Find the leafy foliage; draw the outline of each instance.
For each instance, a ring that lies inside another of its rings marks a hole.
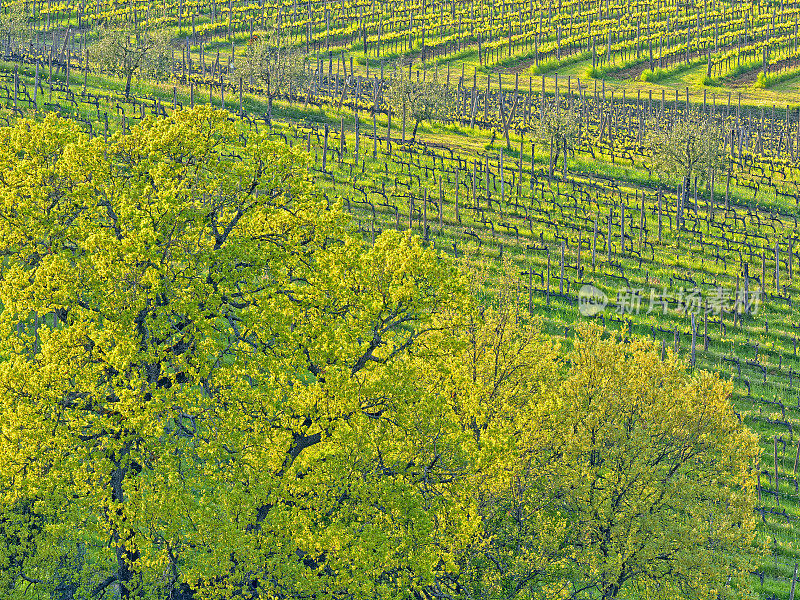
[[[259,136],[242,145],[225,113],[201,108],[150,121],[105,145],[55,118],[3,130],[3,246],[0,389],[3,426],[0,490],[4,508],[47,497],[35,510],[53,525],[36,537],[37,556],[23,560],[19,571],[36,580],[54,582],[60,561],[80,557],[81,593],[96,595],[113,582],[124,596],[164,597],[171,588],[192,586],[203,597],[224,597],[228,590],[330,595],[411,585],[431,577],[445,521],[437,496],[426,497],[417,447],[408,444],[415,427],[434,427],[438,421],[419,421],[421,399],[406,390],[399,360],[417,339],[433,329],[432,317],[460,301],[451,273],[412,238],[384,233],[369,250],[347,232],[341,217],[307,183],[305,156]]]
[[[346,217],[309,183],[306,154],[269,140],[266,134],[244,134],[226,112],[200,107],[145,121],[106,143],[55,117],[0,129],[0,303],[0,508],[0,584],[10,596],[29,584],[42,593],[95,598],[118,588],[121,598],[317,597],[416,598],[688,597],[745,596],[753,560],[753,464],[759,449],[729,405],[730,388],[713,375],[688,373],[674,357],[662,362],[649,344],[608,340],[593,328],[584,329],[565,358],[535,322],[520,322],[509,293],[492,306],[451,267],[407,233],[383,232],[369,248],[348,227]]]
[[[721,169],[725,163],[724,141],[721,133],[715,124],[696,110],[692,110],[680,119],[676,119],[669,127],[659,127],[655,124],[650,128],[645,142],[649,150],[654,168],[664,174],[689,179],[696,176],[703,180],[710,178],[712,171]]]
[[[19,4],[10,4],[0,15],[0,38],[5,42],[25,43],[31,39],[31,32],[30,21],[32,16],[27,9],[27,5]]]
[[[446,85],[439,83],[437,78],[430,73],[431,77],[427,77],[417,80],[403,76],[402,68],[395,66],[395,77],[390,81],[386,91],[386,99],[394,114],[402,114],[405,110],[414,122],[412,138],[415,138],[419,124],[423,121],[431,121],[447,117],[453,109],[455,102],[450,90]]]
[[[503,437],[492,427],[495,439],[507,441],[503,484],[484,487],[481,504],[487,543],[467,557],[464,567],[473,596],[589,599],[628,597],[669,598],[740,598],[749,596],[749,574],[758,564],[760,554],[755,545],[755,467],[760,451],[756,438],[736,418],[729,403],[730,386],[710,373],[690,374],[674,355],[662,361],[648,342],[605,340],[601,328],[581,326],[574,346],[560,362],[544,340],[520,346],[525,337],[503,342],[509,322],[496,314],[486,321],[495,325],[482,330],[495,339],[482,357],[490,374],[517,392],[506,397],[517,400],[495,414],[510,425]],[[502,384],[478,389],[502,389]],[[505,353],[514,347],[514,358]]]
[[[134,74],[157,79],[164,77],[171,72],[171,62],[170,37],[167,29],[146,29],[138,30],[131,27],[108,27],[99,32],[99,40],[90,50],[94,60],[105,70],[122,77],[126,80],[125,95],[129,96],[131,81]]]
[[[755,468],[761,451],[756,438],[736,417],[729,402],[731,386],[710,373],[689,374],[684,363],[671,354],[662,362],[649,342],[632,341],[627,344],[601,337],[601,329],[584,327],[573,350],[566,356],[571,368],[560,389],[564,422],[563,436],[554,447],[556,470],[550,496],[575,536],[567,560],[573,575],[573,596],[612,598],[633,595],[664,598],[741,598],[747,595],[749,573],[758,565],[758,552],[752,552],[755,527]]]

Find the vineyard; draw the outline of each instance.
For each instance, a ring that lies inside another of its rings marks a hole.
[[[761,598],[795,599],[800,559],[800,402],[796,381],[800,374],[800,229],[800,62],[797,2],[542,0],[245,1],[131,0],[126,2],[18,0],[4,4],[0,26],[0,125],[53,112],[76,121],[91,135],[107,139],[153,116],[202,103],[227,109],[245,138],[263,131],[311,154],[314,180],[332,204],[340,200],[364,238],[372,242],[384,230],[411,230],[446,257],[483,268],[489,273],[487,294],[494,294],[502,272],[514,272],[513,294],[519,316],[541,315],[549,335],[569,341],[586,308],[587,292],[604,307],[594,318],[623,336],[648,338],[689,357],[691,365],[721,373],[734,382],[738,417],[759,435],[763,451],[758,478],[760,532],[771,553],[752,578]],[[654,133],[689,119],[705,119],[721,135],[720,164],[705,177],[670,177],[657,170],[649,143]],[[254,45],[276,35],[295,64],[292,77],[264,76],[251,68]],[[116,61],[108,61],[100,50],[106,31],[129,27]],[[544,140],[542,131],[556,116],[575,124],[569,138]],[[166,40],[157,61],[147,55],[158,43],[144,44],[145,32],[160,32]],[[437,102],[412,95],[422,89]]]

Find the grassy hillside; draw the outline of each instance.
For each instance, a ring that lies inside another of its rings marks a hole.
[[[719,371],[735,382],[735,405],[742,420],[761,436],[763,452],[759,482],[761,530],[773,553],[754,577],[762,598],[791,598],[800,548],[799,436],[800,396],[797,392],[800,282],[800,240],[797,222],[800,193],[800,71],[797,67],[797,3],[610,3],[601,1],[533,2],[392,2],[235,3],[138,2],[129,4],[21,3],[5,7],[0,89],[4,120],[56,111],[81,121],[95,136],[126,129],[146,116],[207,101],[244,115],[251,130],[268,128],[264,90],[238,77],[248,42],[269,21],[278,21],[295,49],[305,55],[309,78],[303,89],[281,90],[274,109],[273,135],[311,152],[317,183],[332,201],[342,201],[367,240],[383,228],[412,229],[451,259],[479,265],[489,274],[486,293],[492,293],[503,269],[515,272],[519,314],[542,315],[549,334],[568,339],[578,319],[594,318],[624,335],[645,337],[687,354],[695,367]],[[690,105],[704,111],[724,132],[729,169],[690,193],[678,224],[676,181],[657,176],[643,141],[648,130],[680,119]],[[125,21],[168,30],[173,40],[169,70],[157,77],[135,77],[132,95],[124,97],[124,80],[102,70],[91,54],[101,25]],[[434,122],[424,121],[412,142],[412,123],[384,101],[392,65],[399,61],[411,76],[446,83],[457,107]],[[544,100],[578,111],[582,133],[573,155],[549,174],[550,149],[534,137]],[[609,303],[596,317],[581,315],[580,289],[592,285]]]

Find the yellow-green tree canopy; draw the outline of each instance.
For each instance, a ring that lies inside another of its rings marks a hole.
[[[691,372],[672,355],[665,361],[645,342],[620,343],[584,327],[566,355],[531,321],[522,321],[509,298],[481,302],[464,277],[407,233],[383,232],[370,247],[349,228],[347,218],[310,183],[307,155],[241,129],[225,111],[199,107],[148,120],[106,142],[53,115],[0,130],[0,597],[191,599],[252,598],[376,599],[559,598],[744,598],[753,561],[753,466],[759,447],[730,408],[730,388],[715,376]]]
[[[317,597],[345,594],[374,597],[431,583],[438,572],[453,568],[450,549],[461,534],[475,528],[468,512],[454,512],[432,483],[449,464],[432,459],[431,445],[451,443],[434,402],[404,385],[411,375],[402,360],[418,340],[437,329],[437,313],[460,311],[464,300],[453,272],[408,235],[384,233],[371,248],[349,233],[343,218],[309,183],[306,155],[257,135],[243,142],[226,112],[198,108],[147,121],[107,143],[84,135],[73,123],[51,117],[40,123],[25,121],[0,131],[0,302],[0,501],[6,545],[0,551],[5,590],[31,582],[41,591],[69,590],[78,597],[97,597],[117,587],[122,597],[166,598],[172,589],[210,599],[230,594]]]
[[[755,544],[755,468],[760,452],[756,434],[749,432],[735,414],[729,400],[731,386],[712,373],[687,371],[685,362],[671,354],[663,362],[651,342],[615,340],[596,327],[580,326],[573,346],[564,356],[562,372],[539,392],[537,408],[530,412],[530,428],[520,428],[508,483],[487,496],[485,510],[487,532],[495,534],[487,548],[473,556],[471,566],[478,575],[477,590],[502,597],[579,598],[750,598],[750,573],[757,568],[760,555]]]

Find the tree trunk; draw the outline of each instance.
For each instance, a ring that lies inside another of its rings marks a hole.
[[[684,176],[683,180],[683,184],[681,192],[681,198],[680,225],[682,226],[684,220],[683,215],[688,203],[691,180],[689,176]]]
[[[415,139],[418,127],[421,121],[420,119],[416,119],[414,127],[412,133],[412,141],[415,141]]]
[[[112,532],[111,536],[117,563],[117,571],[116,576],[119,587],[120,595],[123,600],[136,597],[136,591],[133,587],[136,573],[132,566],[140,557],[138,550],[134,547],[129,548],[127,543],[131,535],[120,531],[117,524],[112,524]],[[111,485],[112,508],[118,515],[124,511],[124,499],[123,482],[127,471],[126,467],[121,466],[121,460],[117,461],[118,467],[112,472]]]

